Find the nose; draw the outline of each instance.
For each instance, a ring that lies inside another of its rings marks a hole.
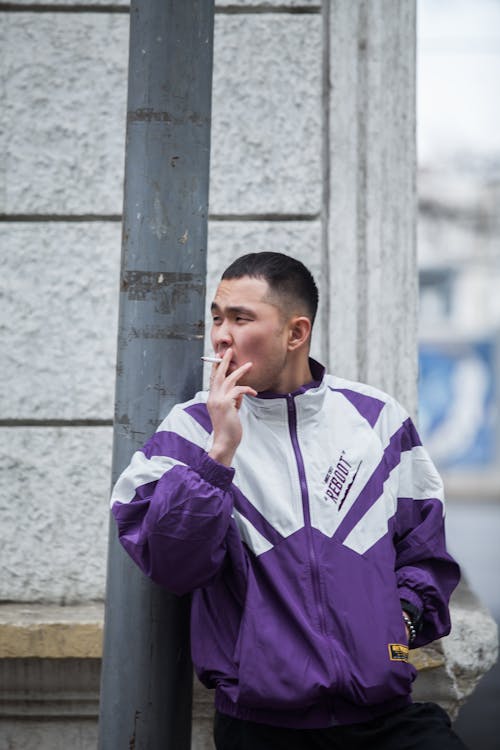
[[[218,325],[212,325],[211,335],[212,345],[215,352],[222,355],[232,344],[233,340],[230,328],[227,321],[223,321]]]

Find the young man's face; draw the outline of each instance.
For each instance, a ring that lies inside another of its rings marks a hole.
[[[284,310],[278,307],[278,298],[273,296],[271,304],[268,283],[261,278],[244,277],[235,279],[222,280],[218,286],[212,306],[212,317],[211,340],[215,353],[221,357],[230,346],[232,355],[229,373],[250,360],[253,364],[250,370],[238,383],[252,386],[257,392],[268,390],[279,392],[284,379],[284,374],[287,362],[289,331]]]

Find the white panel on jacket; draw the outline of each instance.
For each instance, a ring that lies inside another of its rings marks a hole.
[[[404,497],[416,499],[439,499],[442,503],[444,500],[444,490],[442,481],[429,456],[426,450],[423,446],[415,446],[411,451],[407,451],[402,454],[400,469],[400,480],[398,492],[398,497],[404,498]]]
[[[353,528],[344,541],[345,545],[359,554],[363,554],[387,534],[388,530],[388,520],[394,516],[397,506],[397,493],[399,470],[399,464],[393,470],[384,484],[382,493],[380,496]]]
[[[158,480],[168,471],[176,465],[182,464],[177,460],[164,456],[154,456],[148,459],[142,451],[135,452],[129,465],[118,479],[113,489],[110,503],[111,507],[115,502],[128,503],[132,501],[136,493],[137,488],[150,482]]]
[[[330,411],[332,418],[326,422],[322,413],[318,413],[316,429],[299,430],[299,438],[304,456],[309,494],[311,520],[312,526],[328,536],[332,536],[354,503],[370,477],[380,463],[383,453],[382,447],[378,438],[368,423],[340,392],[330,392],[324,408]]]
[[[304,519],[299,475],[289,431],[286,403],[285,399],[275,399],[254,406],[254,410],[242,407],[243,437],[234,459],[235,476],[233,482],[272,527],[284,537],[288,537],[304,526]]]

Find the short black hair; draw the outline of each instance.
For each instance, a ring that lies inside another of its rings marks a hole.
[[[227,280],[246,276],[263,279],[268,283],[270,290],[291,300],[299,300],[305,305],[313,325],[318,305],[318,288],[310,271],[303,263],[296,259],[283,253],[265,251],[246,254],[238,258],[225,269],[220,280]]]

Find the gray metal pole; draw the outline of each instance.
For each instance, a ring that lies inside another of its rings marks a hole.
[[[130,47],[126,157],[115,421],[112,482],[128,463],[134,451],[145,442],[174,403],[190,398],[201,384],[206,262],[214,0],[132,0],[130,14]],[[99,737],[100,750],[186,750],[190,747],[192,671],[189,655],[189,600],[175,598],[150,582],[129,559],[118,543],[113,521],[110,532]]]

